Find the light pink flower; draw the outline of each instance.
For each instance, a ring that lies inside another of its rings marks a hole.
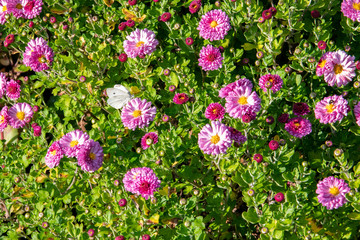
[[[150,102],[149,102],[145,99],[143,100],[139,98],[135,98],[131,100],[123,107],[121,115],[121,119],[123,123],[124,126],[130,128],[128,129],[134,130],[138,127],[143,128],[147,126],[155,119],[156,111],[156,107],[152,107]]]
[[[348,185],[343,179],[339,179],[332,176],[331,176],[324,179],[317,184],[316,194],[317,192],[318,196],[317,196],[319,203],[320,203],[329,210],[336,209],[344,205],[347,201],[345,195],[350,192],[351,189],[350,189]]]
[[[326,97],[322,100],[316,104],[315,111],[315,119],[319,119],[320,123],[325,123],[323,124],[332,123],[342,120],[344,116],[347,116],[347,113],[349,109],[347,100],[345,100],[342,96],[334,95],[333,96],[327,97]]]
[[[20,128],[25,126],[31,119],[33,115],[33,111],[31,107],[28,103],[17,103],[11,107],[8,112],[10,125],[14,128]]]
[[[155,38],[155,33],[145,28],[146,29],[136,29],[135,31],[131,32],[132,33],[125,38],[128,39],[124,41],[123,45],[125,53],[131,58],[136,58],[137,56],[144,57],[145,55],[149,55],[156,50],[156,46],[157,46],[159,42]]]
[[[60,164],[60,160],[63,158],[64,154],[60,146],[58,141],[56,141],[52,143],[52,144],[49,148],[45,157],[45,163],[49,168],[53,168],[59,165]]]
[[[216,9],[218,10],[212,10],[203,15],[199,23],[197,30],[200,30],[199,35],[205,39],[209,39],[211,41],[224,39],[231,27],[229,18],[226,14],[226,13],[221,10]]]
[[[232,143],[231,134],[227,126],[217,121],[212,121],[211,124],[206,124],[202,129],[198,135],[198,140],[199,148],[206,154],[217,155],[222,153],[226,153],[228,148],[230,147]]]

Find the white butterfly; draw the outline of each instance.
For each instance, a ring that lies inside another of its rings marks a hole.
[[[133,96],[130,93],[127,89],[127,88],[121,85],[115,85],[114,88],[107,88],[106,91],[108,97],[107,103],[111,106],[116,109],[120,109],[131,100]]]

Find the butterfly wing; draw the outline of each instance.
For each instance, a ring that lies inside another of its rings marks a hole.
[[[131,97],[132,96],[116,96],[109,98],[107,101],[108,104],[112,107],[116,109],[121,109],[124,105],[130,101]]]
[[[124,86],[120,85],[115,85],[114,88],[110,88],[106,89],[107,94],[109,98],[107,101],[108,104],[113,107],[117,109],[119,109],[123,107],[131,98],[132,97],[130,93]]]

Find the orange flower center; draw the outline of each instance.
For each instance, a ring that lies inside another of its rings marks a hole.
[[[42,55],[42,56],[38,58],[38,61],[41,63],[45,63],[46,61],[46,59],[44,55]]]
[[[217,109],[214,109],[212,110],[213,114],[217,114]]]
[[[335,109],[336,107],[332,104],[327,104],[325,107],[328,113],[332,113]]]
[[[89,155],[90,159],[93,160],[97,157],[96,156],[95,154],[91,152]]]
[[[70,147],[74,147],[78,145],[80,143],[76,140],[74,140],[70,142]]]
[[[0,117],[0,124],[4,123],[5,119],[5,118],[2,114]]]
[[[294,126],[297,128],[301,127],[300,126],[300,123],[296,122],[294,122]]]
[[[8,11],[7,10],[7,6],[5,5],[3,6],[2,7],[2,12]]]
[[[139,110],[135,110],[132,115],[133,115],[133,117],[137,118],[137,117],[141,116],[142,112]]]
[[[16,6],[17,9],[21,10],[22,8],[22,6],[19,2]]]
[[[319,67],[322,68],[325,66],[326,62],[325,58],[324,60],[323,60],[319,63]]]
[[[238,101],[239,104],[244,105],[248,103],[247,101],[247,97],[243,96],[239,98]]]
[[[49,152],[54,156],[55,156],[57,151],[55,150]]]
[[[334,70],[335,74],[338,74],[342,73],[343,69],[343,67],[341,65],[337,64],[334,66]]]
[[[210,27],[215,28],[218,24],[215,20],[210,23]]]
[[[220,141],[220,137],[216,134],[215,136],[212,136],[211,141],[211,143],[216,144]]]
[[[333,196],[337,196],[340,192],[338,188],[336,187],[332,187],[329,189],[329,193],[333,195]]]
[[[136,47],[140,47],[144,45],[144,42],[143,41],[139,41],[136,45]]]
[[[20,111],[16,113],[16,117],[20,120],[24,120],[25,118],[25,113],[21,111]]]
[[[360,11],[360,2],[358,3],[353,3],[353,8],[356,10]]]

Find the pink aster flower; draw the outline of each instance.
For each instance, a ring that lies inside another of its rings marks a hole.
[[[219,119],[220,120],[224,117],[225,113],[225,109],[221,104],[217,103],[211,103],[207,108],[205,112],[205,116],[206,118],[211,120],[215,120]]]
[[[189,10],[191,14],[193,14],[199,11],[201,7],[201,1],[197,0],[193,0],[195,1],[192,1],[189,7]]]
[[[104,158],[103,150],[99,142],[98,142],[91,139],[85,142],[81,147],[78,152],[77,156],[78,164],[84,172],[85,171],[90,172],[94,172],[96,171],[102,166],[103,162],[103,156]]]
[[[9,107],[5,106],[1,109],[0,114],[0,132],[3,132],[6,127],[7,127],[8,123],[8,108]]]
[[[346,85],[354,78],[356,74],[355,73],[356,66],[354,61],[355,57],[347,55],[346,52],[339,50],[340,51],[333,52],[330,64],[329,63],[329,68],[326,68],[324,72],[324,78],[325,82],[327,82],[329,86],[334,86],[335,82],[337,86],[338,87],[342,87],[340,86]]]
[[[309,106],[305,103],[301,102],[299,103],[295,103],[293,106],[293,111],[294,115],[301,116],[306,115],[310,113],[310,111]]]
[[[0,98],[2,98],[6,90],[7,82],[7,78],[5,74],[1,72],[0,73]]]
[[[336,209],[344,205],[347,201],[345,197],[346,194],[350,192],[351,189],[349,187],[345,180],[336,178],[332,176],[331,176],[324,179],[317,184],[316,194],[317,192],[318,196],[317,196],[319,203],[320,203],[329,210],[334,209]]]
[[[360,102],[358,102],[354,107],[354,117],[355,115],[357,125],[360,126]],[[1,121],[1,117],[0,119]]]
[[[360,0],[343,0],[343,1],[341,5],[341,11],[344,15],[345,17],[349,18],[353,21],[357,21],[360,22]]]
[[[283,81],[279,75],[266,74],[266,75],[260,77],[259,82],[260,87],[262,88],[264,92],[267,92],[267,89],[271,89],[273,93],[275,93],[281,89],[283,84]]]
[[[250,112],[255,114],[256,112],[260,111],[261,105],[260,106],[261,100],[258,96],[255,91],[251,91],[253,90],[248,86],[240,86],[235,89],[231,92],[230,92],[226,98],[226,111],[231,117],[236,118],[240,118],[247,113],[251,113]]]
[[[328,97],[326,97],[315,105],[315,119],[319,119],[320,123],[324,123],[325,124],[329,123],[333,123],[337,121],[341,121],[344,116],[347,116],[348,109],[349,109],[347,100],[345,100],[342,96],[335,95]]]
[[[131,32],[132,33],[125,38],[128,39],[124,41],[123,45],[125,53],[131,58],[135,58],[138,56],[142,56],[149,55],[156,50],[156,46],[157,46],[159,42],[155,38],[155,33],[145,28],[146,29],[136,29],[135,31]]]
[[[146,134],[141,138],[141,145],[143,149],[144,150],[145,150],[150,147],[151,144],[156,144],[158,141],[158,135],[154,132],[150,132]],[[147,141],[149,138],[151,141],[151,142],[149,145]]]
[[[209,39],[211,41],[224,39],[231,27],[230,25],[230,21],[226,13],[221,10],[212,10],[203,15],[199,23],[197,30],[200,30],[199,35],[205,39]]]
[[[0,0],[0,24],[4,24],[6,21],[5,15],[10,13],[8,6],[8,0]]]
[[[325,70],[329,68],[329,65],[331,61],[332,55],[334,53],[330,52],[327,52],[323,54],[323,55],[319,60],[316,69],[316,74],[317,76],[321,76],[324,75]]]
[[[21,88],[20,90],[20,85],[15,81],[11,79],[7,84],[6,87],[6,93],[7,97],[8,97],[13,100],[17,100],[20,96]]]
[[[23,13],[23,8],[22,1],[20,0],[7,0],[7,7],[8,11],[12,13],[16,18],[20,18],[24,16]]]
[[[147,127],[150,123],[150,122],[154,120],[156,113],[156,107],[151,107],[151,102],[149,102],[145,99],[143,100],[139,98],[135,98],[131,100],[123,107],[121,115],[121,119],[125,127],[127,127],[132,130],[135,130],[137,127],[142,128]]]
[[[318,48],[321,50],[325,50],[327,45],[326,42],[322,41],[319,41],[318,44]]]
[[[232,139],[235,143],[240,144],[244,143],[247,139],[241,132],[234,128],[227,126],[229,127],[227,127],[230,132],[230,135],[231,141]]]
[[[289,122],[285,124],[285,130],[291,135],[298,138],[301,138],[311,133],[312,131],[312,126],[310,121],[301,117],[297,117],[289,120]]]
[[[75,130],[73,131],[68,133],[62,137],[59,141],[59,143],[64,152],[64,154],[68,157],[76,157],[79,151],[85,143],[85,142],[89,140],[89,138],[88,134],[80,130]]]
[[[41,13],[42,9],[43,1],[41,0],[21,0],[21,3],[23,7],[23,12],[24,18],[31,19],[35,18],[36,17]]]
[[[45,163],[49,168],[53,168],[59,165],[60,164],[60,160],[63,158],[64,154],[62,149],[58,141],[56,141],[52,143],[52,144],[49,148],[45,157]]]
[[[8,113],[9,117],[9,121],[10,125],[14,128],[18,128],[23,127],[30,121],[33,115],[33,111],[31,107],[28,103],[17,103],[10,108]]]
[[[200,51],[199,57],[200,57],[198,61],[199,61],[199,66],[201,66],[204,71],[215,70],[216,70],[222,67],[222,64],[223,58],[219,49],[211,45],[206,45],[208,46],[204,46]]]
[[[35,39],[30,41],[25,49],[24,57],[23,61],[25,65],[31,67],[32,71],[38,72],[49,69],[53,61],[54,53],[52,49],[48,46],[46,41],[42,38],[37,38]]]
[[[245,77],[234,82],[229,84],[221,89],[219,92],[219,97],[224,98],[226,98],[229,94],[231,92],[235,89],[241,86],[249,87],[251,90],[253,87],[253,85],[250,80],[246,79]]]
[[[227,126],[217,121],[212,121],[211,124],[206,124],[202,129],[198,135],[198,141],[199,147],[205,154],[218,155],[216,154],[226,153],[227,149],[231,146],[232,143],[231,134]]]
[[[151,168],[143,167],[141,168],[134,168],[127,172],[124,177],[123,180],[124,186],[126,191],[133,192],[131,193],[140,195],[146,199],[150,198],[148,197],[153,197],[154,192],[156,192],[159,187],[161,182]]]
[[[175,94],[175,95],[173,99],[173,102],[176,104],[182,104],[186,103],[189,99],[188,95],[185,93],[179,93]]]

